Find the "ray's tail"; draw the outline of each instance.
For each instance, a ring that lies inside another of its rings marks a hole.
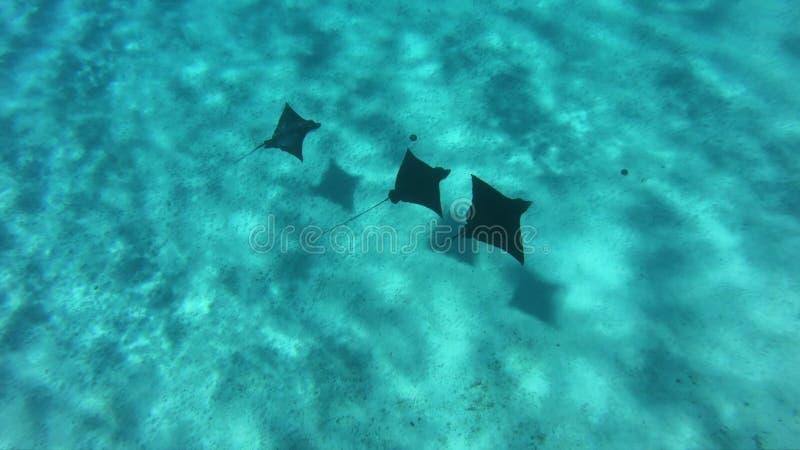
[[[265,144],[266,143],[262,143],[249,152],[240,157],[233,162],[232,164],[236,164],[244,159],[248,156],[249,156],[256,151],[262,148],[264,148]]]
[[[372,206],[352,217],[343,222],[340,223],[324,231],[323,235],[326,234],[336,228],[345,225],[376,208],[384,203],[389,200],[388,195],[386,198]]]

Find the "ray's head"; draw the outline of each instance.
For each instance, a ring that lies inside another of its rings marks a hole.
[[[396,189],[389,190],[388,197],[393,204],[397,204],[400,200],[398,196],[398,193]]]

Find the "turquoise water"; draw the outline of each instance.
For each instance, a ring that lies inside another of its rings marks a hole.
[[[706,0],[593,2],[288,2],[285,6],[248,1],[131,2],[71,1],[5,1],[0,6],[0,206],[4,215],[0,230],[0,448],[785,448],[800,447],[800,311],[796,258],[800,249],[800,169],[799,8],[792,2]],[[419,205],[386,203],[349,224],[355,236],[376,225],[394,231],[400,249],[356,241],[347,252],[325,240],[322,253],[306,249],[299,232],[311,224],[326,229],[386,198],[412,133],[419,136],[412,151],[424,161],[453,171],[440,185],[445,225],[458,224],[471,198],[471,173],[505,194],[534,201],[521,223],[533,231],[524,264],[483,244],[476,251],[440,253],[410,233],[439,216]],[[234,165],[234,160],[271,135],[285,102],[323,126],[305,137],[304,162],[275,149],[259,151]],[[255,230],[282,237],[267,251],[252,242]]]

